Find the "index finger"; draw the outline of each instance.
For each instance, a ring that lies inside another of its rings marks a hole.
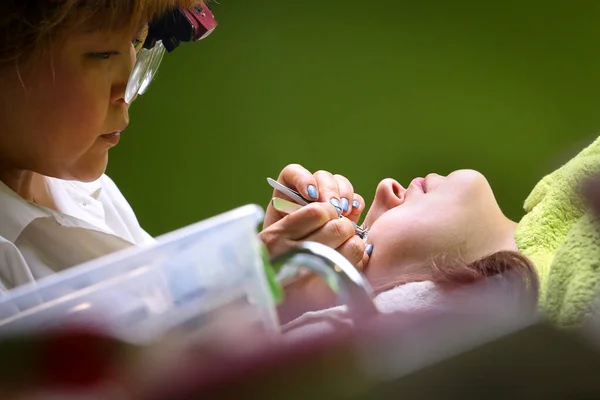
[[[316,180],[310,172],[299,164],[288,164],[281,172],[278,177],[277,181],[286,186],[297,191],[305,198],[314,201],[318,199],[318,193],[316,185]],[[280,192],[274,190],[275,195]]]

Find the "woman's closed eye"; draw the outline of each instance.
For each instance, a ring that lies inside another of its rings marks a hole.
[[[111,56],[120,54],[116,51],[109,51],[107,52],[101,52],[93,53],[89,53],[89,57],[90,56],[94,58],[105,59],[109,59]]]

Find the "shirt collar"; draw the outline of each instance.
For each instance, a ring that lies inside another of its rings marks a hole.
[[[90,182],[68,181],[47,177],[47,181],[56,182],[60,184],[66,184],[85,195],[90,196],[94,199],[97,200],[102,190],[102,185],[100,179]]]
[[[0,236],[12,242],[15,242],[23,230],[32,222],[36,219],[51,217],[56,219],[56,212],[52,210],[37,205],[25,200],[6,185],[0,181]],[[87,183],[74,181],[64,181],[53,178],[46,178],[58,182],[63,182],[83,192],[97,200],[101,192],[102,187],[100,180]]]

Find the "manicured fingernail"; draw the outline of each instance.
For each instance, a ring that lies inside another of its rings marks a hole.
[[[330,203],[335,207],[339,217],[342,213],[342,210],[340,202],[336,198],[332,198],[331,200],[330,198]]]
[[[309,185],[307,190],[310,197],[314,199],[318,199],[318,193],[315,186],[311,185]]]
[[[352,202],[352,206],[355,208],[359,208],[360,206],[360,205],[359,201],[355,200]]]
[[[345,212],[347,212],[349,208],[349,203],[348,199],[344,198],[341,198],[341,202],[342,208]]]
[[[367,254],[368,255],[370,256],[373,250],[373,246],[374,245],[371,244],[367,245],[366,250],[365,250]]]

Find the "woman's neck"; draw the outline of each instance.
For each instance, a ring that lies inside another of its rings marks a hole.
[[[53,200],[53,198],[46,184],[45,176],[32,171],[16,170],[0,170],[0,181],[1,181],[12,190],[21,197],[26,200],[49,208],[56,209],[56,206]]]
[[[515,234],[518,224],[507,218],[504,217],[498,222],[495,230],[486,235],[481,235],[480,241],[475,241],[469,244],[467,248],[462,250],[462,252],[454,254],[455,249],[447,249],[440,251],[441,257],[446,257],[451,260],[455,257],[466,263],[470,263],[498,252],[505,251],[519,251],[515,240]],[[419,260],[405,260],[391,268],[366,268],[363,272],[371,284],[380,292],[405,283],[430,280],[432,277],[432,267],[431,260],[417,259]],[[436,256],[432,254],[432,260]]]
[[[518,252],[519,251],[518,247],[516,243],[515,236],[516,230],[519,224],[509,219],[508,219],[505,236],[504,237],[503,249],[505,250]]]
[[[472,262],[498,252],[505,251],[519,251],[515,239],[515,234],[518,224],[503,215],[501,219],[495,222],[495,228],[488,231],[485,235],[483,234],[478,237],[474,236],[466,248],[462,256],[466,262]]]

